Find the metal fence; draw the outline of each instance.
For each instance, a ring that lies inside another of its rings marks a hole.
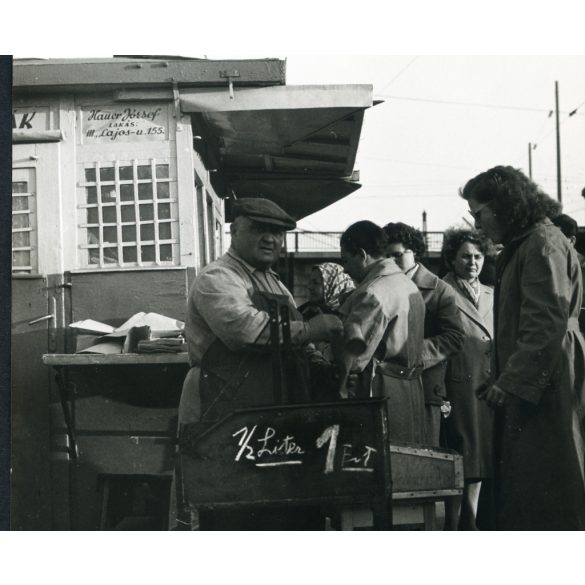
[[[304,231],[291,231],[286,233],[286,248],[287,252],[320,252],[324,253],[331,252],[339,252],[339,244],[340,238],[343,232],[326,232]],[[425,235],[427,247],[427,253],[438,253],[441,249],[443,238],[443,232],[426,232]],[[230,235],[227,231],[225,239],[226,250],[229,246],[230,240]]]

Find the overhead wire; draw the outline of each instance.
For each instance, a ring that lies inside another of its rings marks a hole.
[[[379,93],[381,94],[375,94],[379,97],[390,99],[406,101],[412,101],[430,103],[448,105],[453,105],[475,107],[512,110],[517,111],[536,112],[540,113],[544,112],[549,113],[551,109],[525,107],[521,106],[515,106],[469,102],[449,100],[443,100],[405,96],[399,96]],[[559,112],[567,115],[571,112]],[[576,115],[585,115],[577,113]]]
[[[418,59],[418,56],[414,56],[389,82],[380,90],[382,92],[388,88],[401,75]]]

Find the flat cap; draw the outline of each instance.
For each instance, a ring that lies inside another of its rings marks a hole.
[[[233,205],[233,214],[234,218],[241,216],[247,217],[251,220],[266,224],[277,226],[289,231],[296,227],[296,221],[290,216],[279,206],[271,200],[263,198],[252,198],[248,197],[237,200]]]

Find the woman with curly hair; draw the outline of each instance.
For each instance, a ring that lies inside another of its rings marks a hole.
[[[493,290],[480,282],[479,277],[490,245],[473,230],[465,228],[453,228],[445,231],[443,242],[442,257],[449,271],[443,280],[455,291],[456,302],[463,326],[464,344],[460,351],[448,359],[445,381],[447,399],[451,406],[451,413],[445,420],[443,442],[446,447],[454,449],[463,455],[465,480],[463,497],[460,502],[446,501],[445,530],[477,530],[476,520],[482,480],[492,477],[493,472],[492,457],[492,438],[493,412],[486,403],[478,400],[475,393],[491,379],[491,351],[493,332]]]
[[[495,528],[502,530],[570,530],[585,529],[585,490],[584,473],[585,435],[585,343],[579,331],[578,316],[583,293],[580,268],[576,254],[569,242],[548,218],[551,214],[551,200],[522,172],[509,166],[498,166],[480,174],[469,181],[461,191],[478,228],[495,242],[505,245],[497,264],[494,323],[495,329],[494,370],[492,380],[477,396],[495,409],[494,443],[495,451]]]
[[[445,408],[444,403],[446,399],[445,372],[448,358],[459,351],[464,342],[464,333],[454,291],[420,262],[426,248],[422,233],[414,227],[400,222],[386,224],[383,228],[388,238],[387,255],[392,258],[417,287],[425,302],[424,337],[422,356],[423,369],[422,377],[425,399],[425,441],[427,445],[439,446],[442,416],[441,409]]]

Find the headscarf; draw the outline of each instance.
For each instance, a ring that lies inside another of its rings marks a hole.
[[[340,297],[342,297],[355,288],[354,282],[348,275],[344,273],[342,266],[336,263],[329,262],[312,266],[312,268],[320,271],[323,283],[323,305],[331,310],[336,310],[340,307],[341,301]]]

